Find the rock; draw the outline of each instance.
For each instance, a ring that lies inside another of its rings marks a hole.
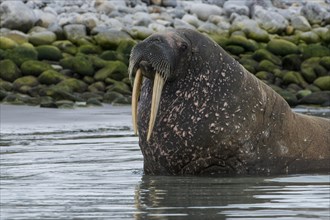
[[[102,106],[102,103],[96,98],[91,98],[87,100],[87,105],[90,106]]]
[[[129,86],[125,83],[120,81],[113,80],[113,79],[108,78],[104,81],[108,84],[112,84],[106,88],[107,90],[107,92],[112,91],[118,92],[125,95],[126,93],[126,95],[130,95],[131,94],[131,90]]]
[[[61,82],[56,85],[59,87],[66,87],[70,88],[71,91],[80,93],[86,91],[88,87],[87,84],[80,80],[73,78],[68,78],[61,81]]]
[[[12,83],[8,82],[4,80],[0,79],[0,90],[8,91],[8,92],[13,90],[13,88]]]
[[[32,76],[25,76],[21,77],[17,79],[13,82],[13,87],[15,90],[19,90],[22,86],[26,86],[33,87],[38,85],[39,83],[36,77]]]
[[[37,19],[37,18],[34,13],[33,10],[26,6],[23,2],[19,1],[6,1],[1,3],[0,8],[0,23],[1,27],[7,28],[13,30],[19,30],[25,32],[26,32],[33,27]]]
[[[274,79],[274,75],[272,73],[264,71],[259,71],[261,72],[256,73],[256,77],[260,79],[261,80],[267,81],[268,82],[272,82]]]
[[[294,44],[286,40],[280,39],[274,39],[270,41],[269,41],[267,45],[267,50],[268,50],[274,54],[277,55],[284,56],[290,54],[295,54],[299,53],[299,48]]]
[[[78,52],[86,54],[99,54],[103,51],[102,50],[99,46],[96,46],[92,44],[86,44],[84,45],[83,45],[78,48]]]
[[[9,38],[0,36],[0,49],[5,49],[3,50],[15,48],[18,44],[14,41]]]
[[[193,3],[192,5],[191,3],[189,10],[191,14],[195,14],[200,20],[206,21],[209,17],[211,15],[221,15],[223,14],[223,10],[219,7],[215,5],[212,5],[200,3]]]
[[[41,84],[52,85],[52,84],[56,84],[63,80],[67,78],[66,76],[61,73],[58,72],[54,70],[47,70],[45,71],[39,75],[38,79]]]
[[[69,100],[73,101],[80,100],[78,97],[72,94],[72,88],[68,87],[68,85],[55,85],[46,90],[45,95],[50,97],[54,99],[55,100]]]
[[[308,44],[320,42],[320,38],[319,35],[311,31],[307,31],[309,32],[304,32],[299,34],[299,39],[307,43]]]
[[[0,101],[1,103],[4,99],[8,94],[9,93],[5,91],[0,89]]]
[[[112,2],[107,1],[103,0],[95,0],[94,6],[97,12],[103,14],[109,15],[110,14],[117,9],[116,8],[116,7],[114,3]]]
[[[196,16],[190,14],[186,14],[182,17],[182,21],[183,21],[195,27],[196,28],[198,28],[202,23],[203,22],[199,20]]]
[[[311,94],[312,94],[312,91],[307,89],[303,89],[305,90],[301,90],[296,93],[296,98],[297,96],[298,100],[302,99],[302,98]]]
[[[281,91],[277,91],[285,100],[290,106],[296,106],[298,104],[298,100],[295,94],[292,93],[288,91],[284,90],[279,90]]]
[[[90,60],[95,69],[100,69],[104,67],[108,64],[108,61],[103,59],[101,59],[103,58],[95,55],[91,55],[93,56],[89,56],[89,60]],[[116,53],[113,51],[112,51],[112,52]]]
[[[276,65],[272,62],[268,60],[262,60],[259,64],[258,70],[260,71],[264,71],[274,73],[274,70],[279,69],[279,66]]]
[[[97,81],[103,81],[107,78],[111,78],[117,80],[121,80],[127,76],[127,66],[123,63],[119,61],[109,61],[109,64],[105,67],[101,69],[95,73],[94,78]]]
[[[225,48],[225,50],[231,54],[235,55],[239,55],[243,53],[244,53],[245,49],[243,47],[234,45],[227,45]]]
[[[132,15],[133,25],[134,26],[143,26],[147,27],[151,22],[152,24],[152,20],[149,14],[150,13],[143,12],[139,12],[139,11],[137,12]]]
[[[300,70],[301,62],[302,62],[299,55],[297,54],[290,54],[283,57],[282,61],[282,65],[284,69],[291,70]]]
[[[129,31],[129,33],[134,39],[138,39],[142,40],[146,38],[155,32],[152,31],[152,30],[147,27],[141,26],[136,26],[132,27]],[[118,43],[119,45],[119,42]]]
[[[73,109],[74,107],[74,102],[70,100],[59,100],[55,102],[55,103],[58,108],[67,109]]]
[[[321,89],[322,90],[330,90],[330,75],[326,76],[322,76],[317,78],[313,83],[315,85]]]
[[[97,34],[94,38],[98,45],[105,49],[116,49],[119,44],[123,41],[130,41],[134,40],[126,33],[121,31],[115,30],[111,30],[111,29],[106,32],[104,32]]]
[[[34,11],[35,15],[39,18],[35,24],[36,25],[43,27],[48,28],[51,24],[56,23],[58,22],[58,18],[57,20],[58,15],[55,10],[53,10],[48,7],[47,7],[42,10],[38,9],[35,9]]]
[[[25,75],[32,75],[37,77],[43,72],[47,70],[53,69],[52,68],[52,66],[50,64],[43,62],[35,60],[27,60],[29,61],[25,61],[21,66],[21,70],[24,76]]]
[[[83,76],[93,76],[94,74],[94,68],[92,62],[85,56],[80,55],[73,58],[66,58],[61,60],[60,62],[63,67],[71,69],[75,72]],[[68,64],[66,67],[65,65],[63,66],[63,62],[66,60]]]
[[[290,18],[291,22],[291,24],[295,30],[306,31],[312,30],[311,29],[311,27],[308,21],[304,16],[299,16],[295,15]]]
[[[47,45],[52,43],[56,40],[56,36],[53,32],[49,31],[45,31],[43,32],[34,32],[30,33],[28,38],[29,42],[36,46],[41,45]]]
[[[162,0],[162,5],[165,7],[176,7],[177,5],[177,0]]]
[[[121,42],[120,42],[116,50],[117,54],[122,54],[127,61],[127,64],[128,62],[132,48],[136,45],[136,42],[134,41],[123,41]],[[120,58],[119,60],[121,60]]]
[[[229,17],[232,13],[236,13],[240,15],[244,15],[249,16],[250,12],[250,11],[247,5],[245,5],[246,0],[229,0],[225,2],[223,6],[225,12]]]
[[[320,59],[319,57],[314,57],[306,60],[301,64],[301,72],[303,76],[306,80],[307,82],[312,83],[317,77],[317,75],[316,70],[319,69],[320,63],[319,65]]]
[[[299,100],[299,104],[315,104],[322,105],[327,102],[329,102],[330,98],[330,91],[322,91],[318,92],[315,92],[311,94],[306,96]]]
[[[103,98],[103,102],[105,103],[109,103],[110,104],[117,100],[123,99],[124,97],[121,93],[113,91],[108,91],[110,92],[105,93]]]
[[[55,46],[47,45],[44,45],[36,47],[36,49],[38,53],[38,59],[41,60],[47,60],[58,61],[63,58],[61,51],[56,47]]]
[[[260,49],[256,51],[255,51],[252,56],[256,61],[267,60],[268,60],[277,65],[281,65],[282,63],[281,59],[276,56],[270,52],[264,49]]]
[[[303,48],[303,57],[306,59],[312,57],[319,57],[330,56],[330,49],[326,47],[319,44],[310,44]]]
[[[320,59],[320,64],[324,67],[329,71],[330,69],[330,56],[325,56]]]
[[[302,16],[306,17],[308,21],[312,24],[320,24],[326,17],[328,12],[327,12],[326,8],[322,7],[320,4],[312,2],[309,2],[302,7],[300,12]]]
[[[261,6],[255,6],[255,10],[253,15],[254,21],[255,19],[260,26],[260,27],[266,30],[267,32],[275,34],[276,33],[280,33],[284,31],[288,25],[288,21],[280,14],[276,12],[263,9]]]
[[[17,66],[21,66],[22,63],[28,60],[37,60],[38,56],[38,52],[33,48],[21,45],[9,50],[6,50],[6,53],[4,54],[4,58],[7,59],[14,61]]]
[[[45,96],[41,97],[40,103],[40,107],[45,108],[57,108],[57,106],[54,101],[52,97],[48,96]]]
[[[242,57],[239,61],[244,67],[245,68],[250,72],[252,73],[256,73],[259,65],[259,63],[250,57]]]
[[[20,44],[27,43],[28,41],[28,35],[20,31],[16,30],[11,30],[11,31],[3,35],[5,37],[10,39],[14,41],[18,44]],[[1,36],[0,38],[1,40]]]
[[[291,71],[287,72],[283,77],[283,82],[286,84],[294,83],[299,85],[305,88],[307,85],[306,81],[304,79],[300,74],[299,72]]]
[[[67,24],[69,25],[65,25],[63,29],[66,39],[72,42],[76,42],[79,38],[83,38],[83,37],[87,36],[86,26],[81,24]]]
[[[76,54],[78,50],[76,46],[74,44],[67,40],[63,40],[59,41],[55,41],[52,45],[55,46],[63,52],[73,55],[75,55]]]
[[[243,36],[236,35],[232,35],[229,39],[227,43],[229,45],[235,45],[243,47],[245,50],[250,51],[254,51],[258,49],[258,45],[257,44],[254,40],[248,39],[247,39]]]
[[[96,82],[92,84],[89,86],[88,87],[88,91],[93,92],[100,92],[98,91],[104,92],[105,90],[105,86],[104,82],[99,82],[101,81],[97,82]]]
[[[92,13],[84,13],[83,16],[82,20],[82,24],[86,26],[87,30],[90,31],[94,28],[96,27],[101,23],[97,17],[96,14]]]
[[[6,60],[0,60],[0,78],[4,80],[12,82],[16,80],[17,78],[21,77],[21,72],[19,68],[18,68],[14,62],[8,59],[4,59]]]

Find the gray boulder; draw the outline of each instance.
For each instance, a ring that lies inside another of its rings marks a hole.
[[[261,28],[265,29],[267,32],[272,33],[279,33],[286,29],[286,28],[288,25],[288,21],[280,14],[276,12],[272,11],[266,10],[260,6],[256,6],[255,9],[253,17],[257,22]]]
[[[240,15],[244,15],[248,16],[250,12],[250,11],[247,5],[245,5],[246,0],[230,0],[225,2],[223,7],[227,15],[229,16],[233,13],[236,13]]]
[[[188,6],[188,10],[189,10],[191,14],[196,14],[197,17],[201,20],[206,21],[209,17],[211,15],[222,15],[223,13],[223,9],[215,5],[212,5],[200,3],[192,3],[192,4]]]
[[[77,24],[71,24],[64,26],[64,30],[63,28],[64,34],[68,40],[75,42],[77,39],[83,37],[87,35],[86,27],[85,25]]]
[[[292,16],[290,20],[291,20],[291,24],[294,28],[294,29],[302,31],[307,31],[311,30],[311,27],[307,19],[303,16]]]
[[[329,12],[327,12],[327,10],[319,4],[311,2],[308,3],[302,7],[301,11],[301,15],[307,18],[308,21],[312,24],[319,24],[326,19],[327,16],[329,16]]]
[[[1,27],[9,28],[10,29],[19,30],[25,32],[32,28],[37,20],[37,18],[33,10],[28,7],[21,1],[6,1],[0,4],[0,23]]]

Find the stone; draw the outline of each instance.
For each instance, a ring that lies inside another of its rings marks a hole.
[[[286,84],[294,83],[301,86],[305,88],[307,85],[306,81],[304,79],[300,74],[299,72],[291,71],[287,72],[283,77],[283,82]]]
[[[279,66],[276,65],[272,62],[268,60],[262,60],[259,64],[258,70],[260,71],[264,71],[274,73],[275,68],[276,69],[279,69]]]
[[[4,49],[3,50],[15,48],[18,44],[16,42],[9,38],[0,36],[0,49]]]
[[[313,83],[315,85],[321,89],[322,90],[330,90],[330,75],[326,76],[322,76],[317,78]]]
[[[38,53],[38,59],[41,60],[45,60],[58,61],[63,58],[63,57],[61,52],[57,47],[49,45],[42,45],[37,47],[36,48],[36,49]]]
[[[312,94],[312,91],[308,89],[303,89],[305,90],[301,90],[296,93],[296,98],[297,96],[298,100],[302,99],[302,98],[311,94]]]
[[[127,67],[123,62],[117,61],[109,61],[108,65],[101,69],[95,73],[94,78],[97,81],[103,81],[107,78],[111,78],[117,80],[121,80],[127,76]]]
[[[11,30],[11,31],[3,35],[5,37],[10,39],[14,41],[18,44],[20,44],[27,43],[28,41],[28,35],[20,31],[16,30]],[[0,38],[1,40],[1,36]]]
[[[23,86],[27,86],[32,87],[37,86],[39,84],[38,79],[34,76],[24,76],[22,77],[21,77],[17,79],[13,82],[13,89],[18,90]]]
[[[80,80],[73,78],[68,78],[63,80],[56,85],[59,87],[66,87],[70,89],[71,91],[81,93],[86,91],[88,87],[86,83]]]
[[[72,109],[74,108],[74,104],[75,104],[73,101],[69,100],[59,100],[55,102],[55,103],[58,108],[65,109]]]
[[[98,91],[104,92],[105,90],[105,86],[104,82],[98,81],[100,82],[96,82],[88,86],[88,91],[93,92],[100,92]]]
[[[72,88],[70,88],[66,85],[56,85],[51,87],[46,90],[45,95],[50,97],[55,100],[68,100],[75,101],[80,99],[76,96],[72,94]]]
[[[325,56],[320,59],[320,64],[324,67],[329,71],[330,69],[330,56]]]
[[[72,64],[71,62],[72,68],[72,70],[79,74],[83,76],[93,76],[94,74],[94,70],[92,62],[85,56],[76,56],[76,57],[72,59]]]
[[[254,20],[256,20],[260,27],[265,30],[269,33],[275,34],[276,33],[280,33],[284,31],[288,25],[288,21],[280,14],[276,12],[267,10],[263,8],[260,6],[255,6],[255,8],[253,16]]]
[[[57,20],[58,15],[55,10],[52,10],[48,7],[47,7],[42,10],[38,9],[35,9],[34,11],[35,15],[39,18],[36,22],[35,25],[37,25],[43,27],[48,28],[51,24],[56,23],[58,22],[58,18]]]
[[[0,78],[7,81],[12,82],[16,80],[17,78],[21,77],[21,72],[20,70],[12,60],[6,59],[4,60],[0,60]]]
[[[223,6],[225,12],[229,17],[232,13],[236,13],[240,15],[244,15],[248,16],[250,15],[250,11],[248,6],[244,3],[247,1],[243,0],[229,0],[225,2]]]
[[[27,60],[29,61],[25,61],[21,66],[21,70],[24,76],[25,75],[29,75],[38,76],[43,72],[47,70],[53,69],[51,65],[45,62],[43,62],[36,60]]]
[[[4,54],[4,58],[7,59],[14,61],[17,66],[21,66],[22,63],[28,60],[37,60],[38,58],[38,52],[33,48],[21,45],[9,50],[6,50],[6,53]]]
[[[235,55],[239,55],[243,53],[244,53],[245,49],[243,47],[234,45],[227,45],[225,48],[225,50],[231,54]]]
[[[281,59],[265,49],[260,49],[256,51],[255,51],[252,56],[256,61],[267,60],[268,60],[277,65],[282,65],[282,63]]]
[[[284,56],[282,60],[282,65],[284,69],[291,70],[300,70],[301,63],[302,63],[300,55],[296,54],[290,54],[285,56]]]
[[[98,46],[91,44],[84,44],[86,45],[82,45],[78,48],[78,52],[86,54],[100,54],[102,51],[102,49]]]
[[[108,78],[104,81],[108,84],[111,84],[106,88],[107,92],[112,91],[118,92],[125,95],[129,95],[131,94],[131,90],[129,86],[125,83],[120,81],[113,80],[113,79]]]
[[[56,36],[53,32],[47,31],[43,32],[33,32],[30,34],[29,35],[28,39],[30,43],[36,46],[43,45],[47,45],[52,43],[56,40]]]
[[[111,29],[107,31],[99,33],[98,34],[94,36],[94,38],[98,45],[105,49],[116,49],[121,42],[124,41],[130,41],[134,40],[131,37],[131,36],[124,32],[116,30]]]
[[[196,16],[190,14],[186,14],[182,17],[182,21],[183,21],[195,27],[196,28],[198,28],[202,23],[203,22],[199,20]]]
[[[301,72],[306,81],[310,83],[314,83],[313,82],[317,77],[316,69],[318,69],[317,66],[319,66],[320,58],[318,57],[313,57],[306,60],[301,63]]]
[[[284,90],[281,90],[277,92],[285,99],[285,101],[291,106],[296,106],[298,104],[298,100],[295,94],[292,93],[288,91]]]
[[[284,56],[290,54],[296,54],[300,52],[298,46],[297,46],[291,42],[288,41],[283,39],[274,39],[270,41],[269,41],[266,48],[271,52],[276,55]]]
[[[274,79],[274,75],[272,73],[264,71],[259,71],[261,72],[256,73],[256,77],[260,79],[261,80],[267,81],[268,82],[272,82]]]
[[[252,73],[256,73],[259,65],[259,63],[250,57],[242,57],[239,61],[244,67],[245,68],[250,72]]]
[[[63,29],[66,39],[72,42],[75,42],[80,38],[87,36],[87,33],[86,26],[81,24],[67,24],[69,25],[65,25]]]
[[[0,101],[1,103],[4,99],[8,94],[9,93],[5,91],[0,89]]]
[[[12,83],[4,80],[0,79],[0,90],[8,91],[8,92],[13,90],[13,86]]]
[[[330,56],[330,49],[322,45],[318,44],[310,44],[303,48],[303,49],[302,53],[304,58],[307,59],[311,57],[319,57]]]
[[[320,42],[321,39],[320,39],[319,35],[314,32],[310,31],[306,32],[303,32],[299,34],[299,39],[303,41],[308,44]]]
[[[312,2],[308,2],[302,7],[300,12],[302,16],[304,16],[310,23],[311,24],[321,24],[322,21],[325,20],[326,17],[328,12],[327,12],[326,8],[321,6],[320,4]]]
[[[71,42],[67,40],[63,40],[59,41],[56,41],[51,45],[55,46],[63,52],[66,53],[73,55],[74,55],[78,52],[78,48]]]
[[[121,93],[113,91],[108,91],[110,92],[105,93],[103,98],[103,102],[105,103],[109,103],[110,104],[114,102],[116,100],[124,98],[124,97]]]
[[[290,18],[291,22],[291,24],[295,30],[306,31],[312,30],[311,29],[311,27],[308,21],[304,16],[298,15],[299,16],[295,15]]]
[[[177,5],[177,0],[162,0],[162,5],[165,7],[174,7],[174,9]]]
[[[87,105],[90,106],[102,106],[102,103],[96,98],[91,98],[87,100]]]
[[[6,1],[1,3],[0,8],[0,26],[6,28],[13,30],[19,30],[25,32],[26,32],[31,29],[34,25],[38,18],[35,15],[32,9],[26,6],[23,2],[19,1]]]
[[[307,105],[313,104],[322,105],[327,102],[329,102],[330,98],[330,91],[321,91],[317,92],[313,92],[312,94],[306,96],[299,100],[299,104],[309,104]]]
[[[209,18],[210,15],[222,15],[223,13],[223,9],[215,5],[211,5],[202,3],[192,3],[189,8],[188,10],[189,10],[191,14],[195,14],[200,20],[205,21]]]
[[[46,70],[39,75],[38,79],[41,84],[49,85],[56,84],[67,78],[66,76],[61,73],[58,72],[54,70]]]
[[[154,33],[153,30],[149,29],[148,27],[140,26],[136,26],[132,27],[129,31],[130,36],[131,36],[135,39],[143,40],[148,37]],[[118,44],[119,46],[119,41]]]
[[[258,45],[257,44],[254,40],[248,39],[247,40],[244,36],[236,35],[232,35],[229,39],[227,43],[229,45],[235,45],[243,47],[245,50],[250,51],[254,51],[258,49]]]

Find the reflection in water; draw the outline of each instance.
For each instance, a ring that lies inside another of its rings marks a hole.
[[[53,110],[27,107],[1,106],[0,173],[0,213],[1,219],[114,219],[232,219],[253,219],[257,218],[268,219],[329,219],[330,175],[299,175],[275,177],[228,177],[224,178],[190,177],[144,176],[142,171],[143,159],[138,146],[137,137],[132,136],[130,107],[114,107],[67,110]]]

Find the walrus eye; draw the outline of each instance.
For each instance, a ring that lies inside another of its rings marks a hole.
[[[187,50],[188,46],[184,41],[180,46],[180,50],[183,52]]]

